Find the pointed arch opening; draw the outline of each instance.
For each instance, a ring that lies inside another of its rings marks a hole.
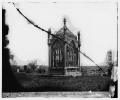
[[[77,59],[78,59],[77,50],[73,48],[77,48],[75,47],[75,44],[73,40],[70,43],[71,46],[67,45],[67,47],[66,47],[66,65],[67,67],[74,67],[77,66]],[[73,46],[71,47],[71,46]]]
[[[66,65],[67,67],[74,67],[77,66],[77,63],[78,61],[77,60],[78,60],[78,55],[77,55],[77,51],[75,46],[75,44],[73,40],[70,43],[71,46],[67,45],[67,47],[66,47]],[[71,47],[71,46],[73,46]],[[75,48],[75,49],[74,48]]]
[[[64,54],[63,56],[64,53],[63,42],[62,42],[58,40],[54,41],[54,42],[52,46],[52,67],[64,67],[64,58],[63,60]]]

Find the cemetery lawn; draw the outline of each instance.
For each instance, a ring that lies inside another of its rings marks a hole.
[[[16,78],[23,89],[25,89],[26,93],[27,91],[32,92],[37,92],[54,91],[77,91],[75,92],[80,91],[108,91],[109,89],[110,76],[78,76],[74,77],[70,76],[56,76],[40,75],[36,75],[21,73],[15,73]]]

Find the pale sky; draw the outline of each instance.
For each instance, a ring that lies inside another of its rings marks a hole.
[[[81,34],[81,51],[87,55],[92,59],[98,64],[99,64],[105,61],[106,55],[109,50],[112,50],[114,53],[117,49],[117,12],[116,3],[19,3],[15,5],[17,6],[22,13],[40,27],[46,29],[44,30],[48,30],[50,27],[52,32],[53,33],[63,27],[63,18],[65,17],[67,20],[67,27],[73,32],[76,36],[79,30]],[[7,11],[6,18],[6,22],[9,26],[9,33],[8,35],[9,43],[8,47],[15,56],[16,60],[21,64],[26,64],[26,62],[37,59],[41,65],[42,64],[48,65],[48,52],[47,37],[47,33],[43,32],[35,27],[31,24],[29,24],[27,20],[21,15],[17,12],[16,8],[14,7],[12,3],[6,4],[8,3],[4,3],[4,7]],[[81,63],[84,65],[95,65],[89,60],[81,55]]]

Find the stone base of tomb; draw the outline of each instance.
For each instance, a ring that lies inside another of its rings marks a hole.
[[[59,68],[55,67],[57,68],[50,68],[49,73],[49,75],[58,75],[71,76],[82,76],[82,72],[80,71],[78,67],[68,67],[62,68],[64,67],[57,67]]]
[[[65,67],[65,75],[68,76],[82,76],[82,72],[80,71],[78,67]]]
[[[62,67],[58,67],[54,68],[55,67],[49,69],[49,75],[65,75],[64,68]]]

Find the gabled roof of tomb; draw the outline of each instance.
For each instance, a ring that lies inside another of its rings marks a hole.
[[[66,23],[66,19],[64,17],[64,21],[62,22],[64,22],[64,26],[58,31],[57,30],[56,35],[60,37],[67,36],[71,38],[73,38],[77,40],[77,36],[76,36],[67,28]]]

